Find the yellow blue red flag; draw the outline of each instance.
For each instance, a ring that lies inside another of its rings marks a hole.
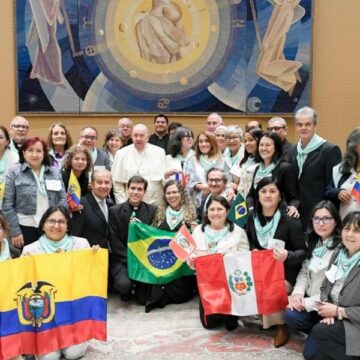
[[[6,261],[0,263],[0,286],[1,290],[0,303],[0,359],[8,359],[21,354],[30,354],[41,355],[92,339],[106,340],[107,275],[108,261],[108,255],[106,250],[102,249],[95,253],[90,250],[81,250],[65,253],[46,255],[28,256]]]
[[[169,245],[170,241],[175,237],[176,232],[170,232],[158,229],[148,225],[138,222],[133,222],[129,224],[128,246],[128,260],[127,262],[129,278],[145,283],[152,284],[166,284],[180,277],[188,275],[193,275],[194,271],[189,268],[187,264],[177,258],[173,252]]]
[[[80,205],[81,193],[81,189],[78,181],[75,175],[71,169],[68,186],[67,195],[67,199],[70,209],[74,209],[76,208]]]

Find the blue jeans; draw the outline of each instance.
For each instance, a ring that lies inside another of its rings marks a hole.
[[[303,332],[309,334],[313,327],[315,325],[322,319],[316,311],[306,312],[308,311],[301,311],[286,309],[284,314],[285,320],[289,328]],[[303,354],[306,360],[315,359],[317,353],[316,344],[313,339],[310,335],[305,342]]]

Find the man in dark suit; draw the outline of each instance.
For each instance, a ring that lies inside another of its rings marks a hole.
[[[286,158],[287,153],[290,149],[292,145],[287,139],[287,125],[286,120],[280,117],[272,117],[268,122],[268,126],[267,130],[271,132],[275,132],[278,135],[281,140],[282,146],[282,152],[283,150],[282,158]]]
[[[81,211],[73,213],[73,227],[72,234],[78,236],[86,238],[91,245],[98,245],[103,248],[109,249],[109,234],[108,217],[109,209],[114,203],[109,197],[112,186],[111,172],[105,169],[97,169],[92,172],[91,181],[92,191],[81,198],[81,204],[83,208]]]
[[[108,154],[104,151],[100,149],[96,148],[96,145],[98,137],[98,132],[96,128],[92,126],[86,126],[82,128],[80,135],[80,139],[79,143],[87,148],[92,156],[94,169],[101,168],[105,168],[110,170],[110,162]]]
[[[168,129],[169,121],[166,115],[162,114],[158,114],[154,119],[154,128],[155,132],[149,137],[149,143],[160,147],[163,148],[166,153],[167,153],[167,151],[169,139]]]
[[[306,230],[313,207],[316,203],[324,199],[325,188],[331,181],[333,167],[341,161],[341,152],[339,147],[326,141],[316,134],[317,118],[315,110],[309,107],[305,107],[298,110],[295,114],[295,125],[297,134],[299,138],[299,142],[288,151],[287,160],[294,166],[298,178],[300,206],[300,217],[304,230]]]
[[[127,269],[127,248],[128,228],[130,221],[139,221],[149,225],[151,224],[157,208],[153,205],[142,202],[147,188],[147,180],[140,176],[136,175],[130,178],[127,185],[128,190],[128,198],[125,202],[112,207],[109,212],[110,242],[111,259],[110,266],[110,274],[113,288],[120,294],[122,300],[130,300],[134,289],[136,299],[140,304],[144,304],[148,296],[147,292],[148,290],[146,284],[136,283],[136,284],[129,279]]]

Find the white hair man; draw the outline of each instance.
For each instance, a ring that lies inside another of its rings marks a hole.
[[[341,161],[341,152],[338,146],[330,143],[316,134],[317,122],[317,115],[314,109],[308,107],[304,107],[295,112],[295,124],[296,130],[299,140],[288,152],[287,159],[294,167],[298,178],[300,207],[300,217],[304,230],[307,228],[310,219],[310,215],[314,205],[318,202],[324,199],[324,195],[326,187],[330,182],[332,178],[332,168]]]
[[[207,118],[207,131],[214,133],[217,127],[223,124],[223,120],[221,116],[218,113],[214,112],[210,114],[209,114]]]
[[[122,146],[126,146],[132,144],[132,139],[133,121],[128,118],[124,117],[124,118],[119,119],[118,124],[118,131],[119,129],[124,145]]]
[[[21,116],[15,116],[11,121],[10,125],[10,129],[9,129],[11,140],[9,145],[11,150],[17,153],[23,142],[26,138],[28,134],[29,128],[29,124],[28,120]]]
[[[163,193],[162,180],[165,169],[165,151],[159,147],[148,143],[149,137],[149,130],[144,124],[139,124],[134,126],[132,133],[133,144],[121,149],[116,153],[112,169],[113,181],[113,186],[116,203],[119,204],[124,202],[128,199],[127,190],[127,184],[129,179],[135,175],[140,175],[148,181],[148,189],[144,200],[148,203],[158,205],[162,203],[163,199]]]

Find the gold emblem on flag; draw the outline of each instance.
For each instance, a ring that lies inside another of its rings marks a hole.
[[[253,282],[251,278],[251,277],[247,271],[242,272],[242,271],[238,269],[229,275],[228,280],[229,286],[231,290],[235,293],[239,295],[244,295],[248,293],[251,289],[253,286]]]

